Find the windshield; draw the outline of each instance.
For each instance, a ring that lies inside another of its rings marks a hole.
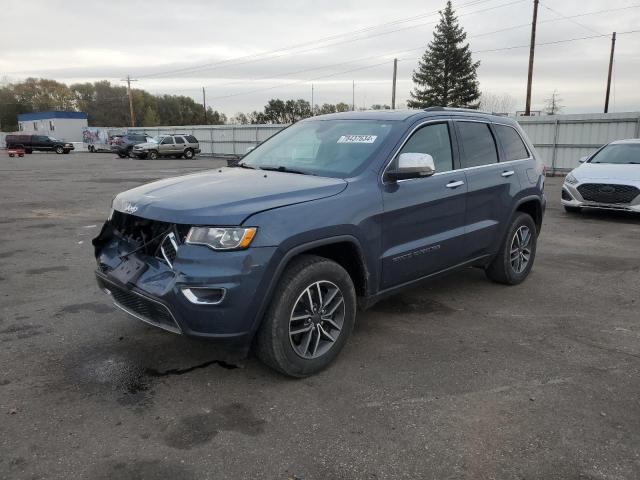
[[[392,122],[364,120],[319,120],[298,123],[284,130],[264,143],[244,157],[240,166],[253,168],[274,169],[299,173],[342,178],[353,175],[360,167],[364,166],[382,145],[393,126]]]
[[[157,143],[161,143],[162,139],[166,137],[164,136],[156,136],[152,138],[148,138],[149,143],[150,142]]]
[[[640,164],[640,143],[621,143],[619,144],[610,144],[606,146],[594,155],[589,161],[589,163],[627,164]]]

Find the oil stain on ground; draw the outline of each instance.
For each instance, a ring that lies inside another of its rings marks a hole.
[[[89,302],[85,303],[73,304],[62,307],[56,314],[56,316],[60,316],[67,313],[72,314],[89,311],[95,313],[99,314],[103,314],[113,312],[114,308],[105,303],[93,302]]]
[[[179,420],[179,424],[167,433],[164,438],[165,444],[170,447],[183,450],[187,450],[210,442],[220,431],[234,431],[250,436],[256,436],[264,433],[265,420],[256,417],[250,408],[241,403],[233,403],[211,410],[210,412],[183,417]]]
[[[68,271],[70,267],[64,266],[53,266],[51,267],[46,267],[26,270],[26,274],[31,275],[37,275],[51,272],[55,272]]]
[[[0,330],[0,341],[6,342],[18,339],[24,339],[33,337],[39,335],[43,333],[42,329],[42,325],[33,324],[29,324],[25,325],[14,324]]]
[[[449,314],[454,312],[455,310],[448,306],[440,302],[426,298],[420,298],[411,296],[407,294],[399,294],[377,303],[372,309],[372,311],[388,314],[408,314],[412,313],[427,314]]]
[[[125,480],[163,480],[167,479],[176,480],[193,480],[197,477],[190,468],[182,464],[159,459],[155,459],[143,460],[137,459],[135,460],[129,460],[109,461],[97,467],[89,478],[100,480],[110,480],[114,479]]]

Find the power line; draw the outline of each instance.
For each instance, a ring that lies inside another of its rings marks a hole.
[[[191,73],[199,70],[203,70],[225,66],[234,66],[268,60],[281,57],[287,52],[298,49],[303,46],[319,43],[326,42],[326,36],[325,38],[287,47],[280,48],[262,53],[233,58],[217,62],[209,63],[149,74],[143,75],[139,75],[138,78],[152,78],[174,74]],[[390,34],[409,29],[421,27],[438,22],[429,22],[416,25],[412,25],[394,30],[389,30],[358,38],[351,38],[297,51],[294,54],[304,53],[326,47],[364,40]],[[507,3],[470,12],[463,13],[457,16],[459,17],[490,11],[526,1],[527,0],[514,0]],[[476,1],[461,5],[459,8],[478,5],[493,0],[476,0]],[[427,14],[422,14],[421,17],[434,16],[438,11]],[[353,35],[353,32],[333,36],[337,38],[342,36]],[[410,19],[404,20],[404,22],[415,20],[416,16]],[[366,29],[361,29],[361,31],[355,31],[355,35],[360,33]],[[369,30],[379,28],[379,27],[369,27]],[[276,53],[281,53],[281,55],[272,55]],[[389,24],[381,24],[381,26],[386,26]]]
[[[295,81],[247,91],[213,97],[216,100],[236,97],[272,90],[282,87],[286,87],[332,77],[344,74],[376,67],[384,65],[388,65],[388,60],[385,61],[352,69],[332,73],[308,79],[295,80]],[[602,35],[597,35],[573,38],[547,42],[536,43],[535,46],[546,46],[596,38],[605,37],[609,35],[604,34]],[[472,51],[472,53],[483,53],[503,51],[521,48],[530,48],[529,44],[521,45],[482,50]],[[616,33],[619,35],[640,33],[640,29]],[[412,60],[414,57],[406,57],[397,59],[400,61],[405,60]]]
[[[598,31],[579,22],[575,20],[571,17],[566,16],[563,14],[549,7],[541,2],[539,2],[541,6],[564,19],[568,20],[576,25],[577,25],[593,33],[600,34],[602,33]]]

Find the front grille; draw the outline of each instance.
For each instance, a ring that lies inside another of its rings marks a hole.
[[[144,321],[153,325],[176,333],[180,333],[180,329],[168,308],[161,303],[146,297],[133,291],[123,288],[118,285],[98,276],[99,285],[110,292],[116,305],[133,315]]]
[[[628,185],[606,184],[587,183],[579,186],[577,189],[585,200],[599,203],[618,204],[631,203],[640,193],[640,191],[637,187]]]
[[[171,235],[176,244],[175,248],[183,242],[190,228],[188,225],[176,224],[153,220],[148,219],[125,213],[114,211],[111,221],[113,227],[126,239],[140,246],[144,254],[151,256],[155,256],[166,261],[163,255],[161,255],[160,248],[167,238],[167,235]]]

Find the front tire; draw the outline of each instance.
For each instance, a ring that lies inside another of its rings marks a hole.
[[[155,160],[158,159],[158,152],[154,150],[152,150],[147,154],[147,158],[151,160]]]
[[[55,150],[56,154],[63,154],[64,152],[64,148],[62,146],[59,146],[55,147]]]
[[[327,367],[341,351],[353,329],[356,312],[356,297],[354,285],[347,271],[338,264],[325,258],[309,255],[302,255],[293,259],[283,274],[273,294],[272,300],[256,338],[256,354],[266,364],[286,375],[294,377],[305,377],[316,373]]]
[[[574,207],[565,205],[564,208],[567,213],[572,213],[572,214],[576,213],[580,213],[581,209],[581,207]]]
[[[510,285],[516,285],[525,280],[532,268],[535,258],[537,242],[537,228],[531,216],[525,213],[518,212],[514,218],[498,253],[485,271],[488,278],[495,282]]]

